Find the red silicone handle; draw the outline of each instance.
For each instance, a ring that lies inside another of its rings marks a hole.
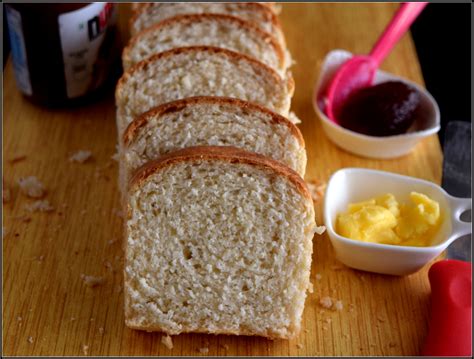
[[[472,352],[472,330],[471,326],[472,304],[472,282],[471,263],[462,261],[452,260],[444,260],[436,263],[429,269],[429,276],[432,292],[432,296],[431,319],[428,336],[422,354],[428,356],[471,356]]]

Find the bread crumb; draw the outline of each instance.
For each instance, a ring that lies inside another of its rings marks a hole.
[[[29,212],[38,212],[36,211],[45,212],[50,212],[54,211],[54,207],[50,204],[48,200],[38,200],[25,207]]]
[[[322,226],[316,226],[315,230],[315,234],[322,235],[326,230],[326,228],[323,224]]]
[[[33,198],[40,198],[44,196],[46,192],[44,187],[42,183],[39,181],[37,177],[33,176],[28,176],[30,177],[19,178],[18,183],[20,187],[20,191],[27,196]]]
[[[118,285],[115,291],[117,291],[115,292],[119,294],[122,293],[123,289],[122,285]]]
[[[120,158],[119,147],[117,143],[116,147],[116,151],[111,157],[111,159],[117,162],[118,162]]]
[[[335,271],[344,270],[345,268],[344,266],[338,265],[333,265],[332,264],[331,269]]]
[[[82,350],[84,355],[88,355],[89,347],[88,345],[82,345]]]
[[[309,333],[309,330],[308,329],[304,329],[304,330],[305,333]]]
[[[226,344],[221,344],[221,346],[224,350],[228,351],[229,350],[229,346]]]
[[[339,311],[342,311],[343,309],[343,304],[341,300],[337,300],[334,305],[334,308]]]
[[[14,164],[21,161],[25,160],[28,157],[25,155],[17,155],[9,159],[9,163],[12,164]]]
[[[290,111],[288,115],[288,119],[295,124],[297,124],[301,123],[301,121],[293,111]]]
[[[309,190],[314,203],[318,203],[324,196],[324,194],[327,184],[316,180],[307,180],[306,183]]]
[[[314,293],[314,287],[313,283],[309,282],[308,288],[308,292],[310,293]]]
[[[318,273],[315,275],[316,280],[318,280],[318,281],[322,279],[322,275]]]
[[[166,336],[162,336],[161,339],[161,343],[166,346],[169,350],[173,349],[173,345],[172,338],[168,335]]]
[[[92,153],[91,151],[79,150],[79,151],[75,153],[71,156],[69,157],[69,161],[72,162],[84,163],[92,157]]]
[[[202,347],[204,348],[200,348],[198,349],[199,353],[203,354],[207,354],[209,352],[209,348],[207,347]]]
[[[325,296],[326,297],[322,297],[319,302],[321,306],[327,309],[330,309],[332,306],[333,305],[332,298]]]
[[[111,245],[117,242],[118,240],[115,238],[110,240],[106,243],[109,245]]]
[[[11,192],[9,188],[3,188],[2,197],[2,203],[9,203],[11,200]]]
[[[100,335],[101,333],[101,335],[104,334],[104,328],[103,327],[99,327],[98,330]]]
[[[91,276],[83,274],[80,275],[81,278],[87,286],[92,287],[98,286],[104,284],[105,282],[105,278],[101,277]]]
[[[21,316],[17,316],[17,321],[21,322],[23,319]]]
[[[34,340],[35,339],[31,336],[30,335],[27,339],[28,343],[33,344]]]
[[[299,349],[303,348],[303,345],[299,343],[295,346]]]
[[[74,321],[77,319],[75,317],[71,317],[70,320],[70,321]]]
[[[377,316],[377,320],[382,323],[385,322],[385,319],[379,316],[378,318]]]

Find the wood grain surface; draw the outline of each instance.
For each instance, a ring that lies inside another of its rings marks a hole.
[[[173,338],[174,348],[170,351],[161,342],[161,334],[131,330],[124,326],[122,279],[121,221],[116,181],[118,164],[110,158],[115,152],[116,135],[113,93],[95,104],[68,110],[50,110],[32,105],[21,96],[15,86],[11,62],[4,72],[4,185],[12,190],[12,200],[3,206],[4,235],[3,242],[3,347],[5,355],[237,355],[417,355],[427,330],[430,291],[426,267],[418,273],[407,277],[393,277],[351,270],[337,262],[327,235],[315,236],[313,263],[311,275],[315,290],[306,300],[302,331],[298,339],[272,341],[256,337],[197,335],[180,335]],[[306,141],[309,161],[306,179],[324,183],[335,170],[349,166],[381,169],[418,177],[440,183],[442,155],[437,137],[433,136],[420,143],[410,155],[395,160],[370,160],[351,155],[337,148],[325,136],[311,105],[311,96],[321,62],[327,52],[335,48],[344,48],[356,53],[367,53],[398,5],[387,4],[284,4],[281,18],[289,47],[297,63],[293,69],[296,87],[292,108],[303,122],[300,126]],[[383,65],[384,69],[422,84],[422,77],[411,37],[405,36]],[[56,210],[49,213],[29,213],[26,208],[32,201],[19,192],[17,181],[22,176],[37,176],[48,190],[46,197]],[[318,302],[323,295],[342,300],[343,311],[325,310]],[[79,150],[92,150],[93,159],[83,164],[68,161],[69,156]],[[105,284],[92,288],[84,285],[81,274],[105,277]],[[129,11],[121,8],[121,22],[125,23]],[[321,224],[321,202],[317,202],[317,217]],[[12,158],[25,155],[25,159],[11,163]],[[201,348],[208,348],[208,353],[200,353]]]

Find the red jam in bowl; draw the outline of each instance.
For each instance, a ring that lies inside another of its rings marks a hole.
[[[415,121],[421,100],[421,95],[415,88],[399,81],[390,81],[355,91],[341,107],[336,115],[338,121],[341,126],[350,130],[367,135],[374,136],[388,136],[402,134],[406,132]]]

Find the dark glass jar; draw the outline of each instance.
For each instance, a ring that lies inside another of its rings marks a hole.
[[[117,72],[119,61],[119,46],[116,22],[117,12],[116,5],[111,3],[97,3],[13,4],[6,4],[6,11],[14,70],[18,88],[27,98],[36,103],[47,106],[65,106],[79,104],[98,97]]]

